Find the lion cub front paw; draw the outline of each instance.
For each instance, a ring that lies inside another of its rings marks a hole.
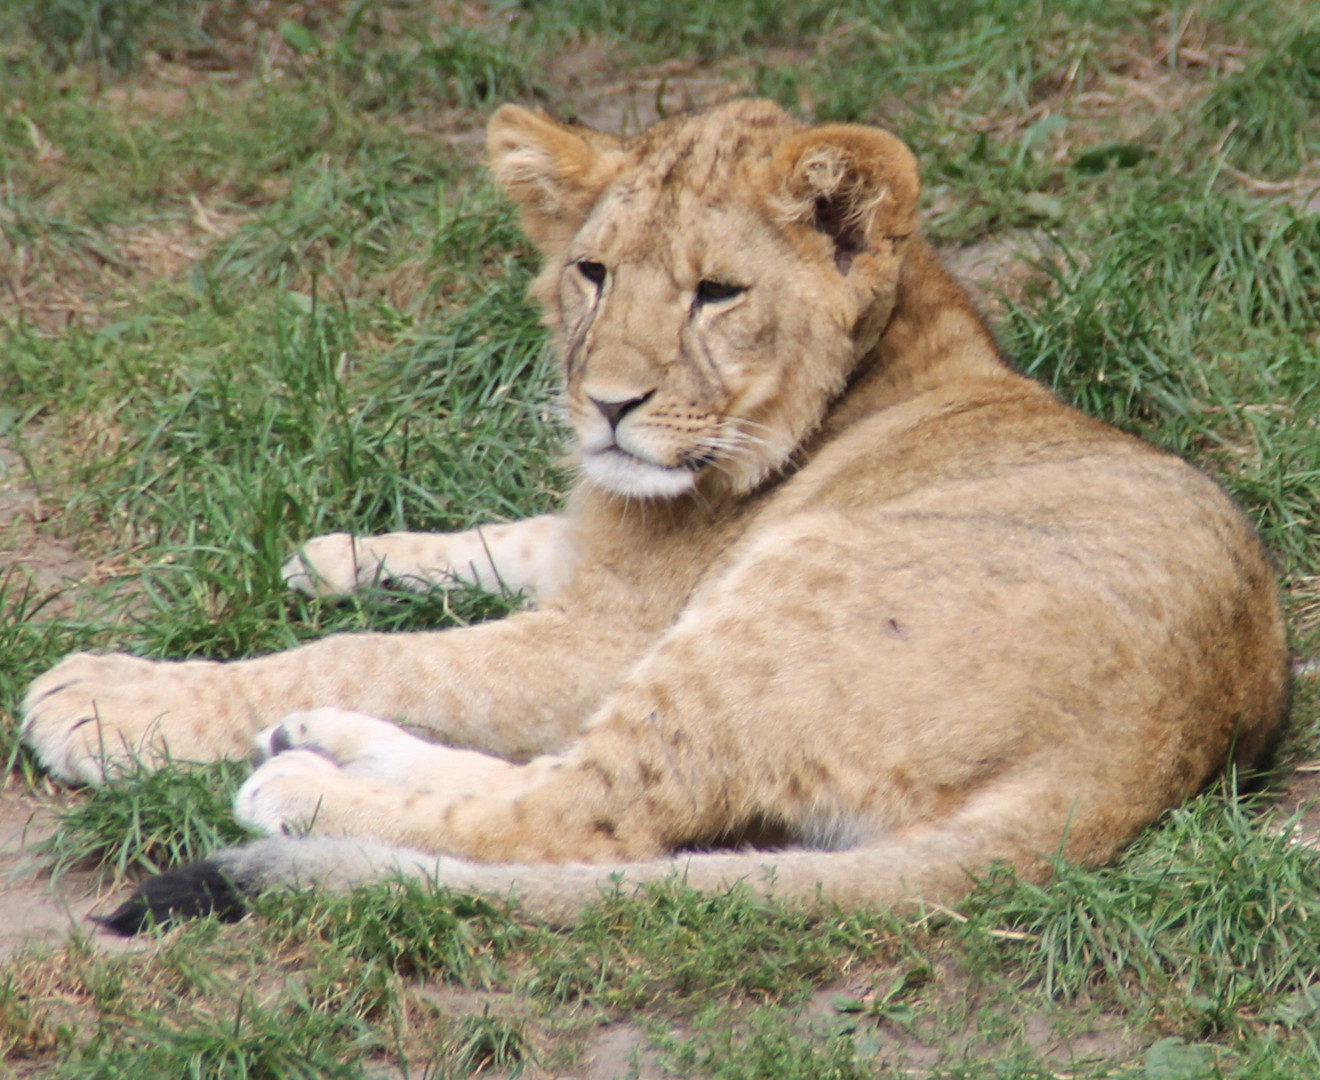
[[[21,738],[48,772],[61,779],[95,785],[136,765],[156,766],[167,757],[181,761],[208,761],[241,754],[245,733],[230,723],[233,703],[227,699],[220,664],[205,661],[156,662],[124,655],[73,654],[33,682],[23,702]]]
[[[367,541],[346,533],[332,533],[308,540],[282,565],[281,574],[286,586],[305,595],[324,598],[349,595],[362,586],[374,583],[382,570],[382,563],[371,551]]]

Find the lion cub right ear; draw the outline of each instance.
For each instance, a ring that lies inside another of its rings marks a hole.
[[[489,121],[486,144],[493,176],[507,195],[521,206],[524,232],[545,253],[565,247],[585,220],[591,208],[625,157],[619,140],[587,128],[562,124],[536,111],[508,104],[500,107]]]

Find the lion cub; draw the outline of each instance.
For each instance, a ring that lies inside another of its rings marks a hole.
[[[860,906],[955,899],[995,860],[1039,880],[1054,855],[1097,864],[1232,761],[1251,763],[1268,746],[1287,707],[1287,656],[1275,582],[1252,526],[1215,484],[1180,460],[1073,410],[1011,368],[917,230],[918,173],[911,152],[890,133],[855,125],[805,126],[766,101],[744,101],[665,121],[625,141],[506,105],[489,123],[489,161],[545,261],[532,289],[558,348],[580,475],[563,514],[451,535],[326,536],[310,541],[285,569],[292,587],[332,595],[384,580],[430,586],[459,580],[526,591],[536,609],[473,628],[410,635],[348,634],[242,663],[156,663],[124,656],[73,655],[31,686],[22,737],[55,776],[98,784],[132,756],[200,760],[247,753],[254,735],[264,759],[236,797],[239,820],[277,838],[219,854],[201,873],[244,892],[292,879],[342,881],[398,870],[431,874],[452,887],[515,893],[533,913],[566,920],[616,874],[635,882],[678,872],[695,888],[720,889],[741,878],[780,894]],[[148,890],[157,918],[188,904]]]

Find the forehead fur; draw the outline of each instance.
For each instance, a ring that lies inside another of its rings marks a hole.
[[[702,262],[702,252],[712,249],[728,255],[746,227],[745,213],[763,211],[773,197],[764,174],[770,167],[774,150],[788,135],[804,128],[770,101],[736,101],[708,112],[669,119],[647,129],[623,144],[624,159],[614,178],[599,199],[579,236],[585,251],[608,253],[611,259],[626,262],[678,259],[680,263]],[[704,223],[698,228],[674,229],[674,222],[700,220]]]
[[[624,171],[635,185],[647,184],[661,190],[713,190],[726,185],[733,175],[750,164],[769,162],[774,147],[786,136],[804,127],[770,101],[734,101],[704,113],[673,118],[654,125],[623,144],[632,165]]]

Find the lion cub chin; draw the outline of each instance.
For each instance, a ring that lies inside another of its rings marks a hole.
[[[558,352],[580,475],[563,513],[448,535],[324,536],[307,542],[284,569],[291,587],[326,596],[381,583],[436,589],[458,581],[525,592],[536,607],[501,621],[438,633],[341,635],[272,656],[232,663],[155,663],[123,656],[73,655],[31,686],[22,737],[55,776],[94,784],[113,777],[127,762],[243,755],[255,732],[264,760],[237,796],[238,817],[276,839],[222,853],[186,878],[153,883],[116,924],[231,903],[235,894],[289,881],[343,882],[402,870],[456,887],[514,894],[534,913],[566,920],[605,883],[681,873],[694,888],[721,889],[738,880],[809,901],[871,906],[956,899],[994,861],[1039,880],[1054,856],[1099,863],[1232,761],[1249,764],[1267,749],[1286,709],[1287,663],[1276,585],[1253,528],[1220,488],[1182,461],[1073,410],[1005,364],[985,327],[917,231],[918,172],[910,151],[894,136],[868,126],[805,126],[766,101],[738,101],[618,139],[507,105],[489,123],[489,164],[544,260],[532,289]]]

